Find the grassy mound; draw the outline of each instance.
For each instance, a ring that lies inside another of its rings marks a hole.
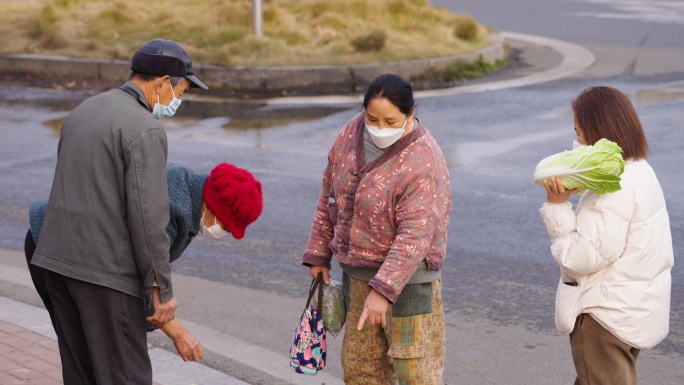
[[[28,53],[129,60],[135,50],[148,40],[159,37],[166,37],[180,42],[191,54],[196,63],[221,65],[276,66],[371,63],[446,56],[475,50],[489,44],[488,31],[469,16],[454,14],[443,8],[433,7],[425,0],[264,0],[264,14],[265,38],[258,39],[251,35],[251,0],[0,0],[0,54]]]

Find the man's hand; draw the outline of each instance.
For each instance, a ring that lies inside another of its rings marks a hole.
[[[178,306],[178,304],[175,298],[171,298],[169,301],[162,303],[160,299],[160,291],[159,287],[153,287],[152,293],[151,297],[154,308],[154,314],[146,319],[148,322],[161,327],[166,323],[174,319],[175,311]]]
[[[546,180],[544,180],[544,187],[547,192],[547,202],[552,203],[563,203],[567,201],[570,195],[579,193],[582,190],[579,188],[572,190],[566,190],[563,185],[561,179],[559,178],[552,177],[550,183]]]
[[[377,291],[373,289],[368,296],[364,304],[363,310],[357,326],[357,330],[361,331],[366,320],[371,324],[381,324],[383,328],[386,327],[386,315],[389,305],[389,300]]]
[[[203,359],[203,352],[201,344],[178,320],[174,319],[166,323],[161,329],[173,342],[176,349],[181,358],[186,362],[191,361],[198,361]]]
[[[314,279],[317,277],[318,273],[322,273],[323,275],[323,281],[326,285],[330,285],[329,269],[324,267],[318,266],[311,266],[310,269],[310,274]]]

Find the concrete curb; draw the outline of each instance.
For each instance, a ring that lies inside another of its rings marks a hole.
[[[294,92],[310,94],[328,94],[357,92],[361,90],[375,77],[384,73],[396,73],[408,79],[422,74],[430,68],[447,64],[456,60],[474,61],[481,57],[485,61],[492,63],[505,58],[504,40],[503,35],[499,32],[490,34],[492,45],[470,53],[436,58],[383,63],[341,66],[260,67],[225,67],[205,65],[198,65],[194,67],[196,75],[214,91],[237,93],[272,95],[290,94]],[[118,60],[108,61],[89,59],[78,59],[65,57],[27,54],[0,56],[0,72],[13,75],[29,75],[40,78],[51,78],[71,80],[83,80],[122,83],[126,81],[130,74],[130,62]]]
[[[563,61],[556,67],[526,76],[505,80],[480,83],[476,84],[439,89],[415,91],[413,95],[416,99],[472,93],[505,89],[532,85],[568,77],[582,72],[595,62],[595,58],[592,52],[585,48],[576,44],[556,39],[539,36],[509,32],[502,32],[504,38],[518,40],[550,48],[560,53],[563,57]],[[363,95],[303,96],[283,97],[259,100],[269,105],[323,105],[360,104],[363,100]]]

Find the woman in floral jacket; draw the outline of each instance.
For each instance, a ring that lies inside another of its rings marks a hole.
[[[364,111],[352,118],[342,129],[330,151],[310,237],[303,261],[314,278],[320,271],[328,284],[332,257],[336,258],[344,272],[343,278],[348,309],[342,355],[345,384],[394,384],[398,378],[400,384],[441,384],[445,357],[444,318],[441,297],[441,269],[445,255],[451,198],[448,169],[440,148],[425,127],[415,116],[416,112],[411,85],[397,75],[384,74],[370,82],[364,98]]]

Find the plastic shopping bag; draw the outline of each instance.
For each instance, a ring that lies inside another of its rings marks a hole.
[[[320,286],[323,290],[322,311],[322,316],[326,331],[336,337],[341,331],[344,325],[346,318],[346,308],[342,283],[331,279],[329,285],[324,284]],[[318,296],[314,293],[312,306],[318,309]]]

